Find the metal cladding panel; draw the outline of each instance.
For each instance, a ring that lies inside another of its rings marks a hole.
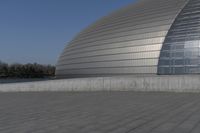
[[[157,74],[157,66],[161,48],[169,29],[177,16],[185,5],[188,0],[139,0],[137,3],[121,9],[109,15],[104,17],[81,32],[67,45],[60,57],[57,64],[56,71],[56,77],[63,77],[73,75],[77,77],[80,75],[104,75],[127,74]]]

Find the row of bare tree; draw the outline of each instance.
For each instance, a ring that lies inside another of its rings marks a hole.
[[[55,66],[49,65],[43,65],[35,63],[31,64],[32,63],[26,64],[17,64],[19,63],[12,64],[10,65],[1,61],[0,62],[0,78],[44,78],[53,77],[55,74]]]

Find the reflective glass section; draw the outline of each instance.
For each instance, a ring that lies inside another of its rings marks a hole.
[[[161,51],[158,67],[158,74],[196,74],[200,73],[200,0],[190,0],[181,12],[176,19],[169,32],[166,38]]]

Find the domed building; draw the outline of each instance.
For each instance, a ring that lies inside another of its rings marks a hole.
[[[76,36],[65,48],[58,61],[56,69],[56,77],[79,77],[124,75],[163,75],[200,74],[200,0],[138,0],[138,2],[121,9],[101,19],[88,27]]]

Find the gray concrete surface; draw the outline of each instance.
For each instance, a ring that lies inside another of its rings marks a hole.
[[[198,75],[194,75],[166,76],[148,75],[144,75],[142,76],[122,76],[108,77],[86,78],[64,79],[63,79],[44,81],[29,82],[23,83],[18,83],[0,84],[0,92],[4,92],[29,91],[105,91],[158,91],[162,91],[183,92],[200,92],[200,76]]]
[[[200,93],[186,93],[146,92],[70,92],[25,92],[23,93],[0,93],[0,133],[200,133]]]

